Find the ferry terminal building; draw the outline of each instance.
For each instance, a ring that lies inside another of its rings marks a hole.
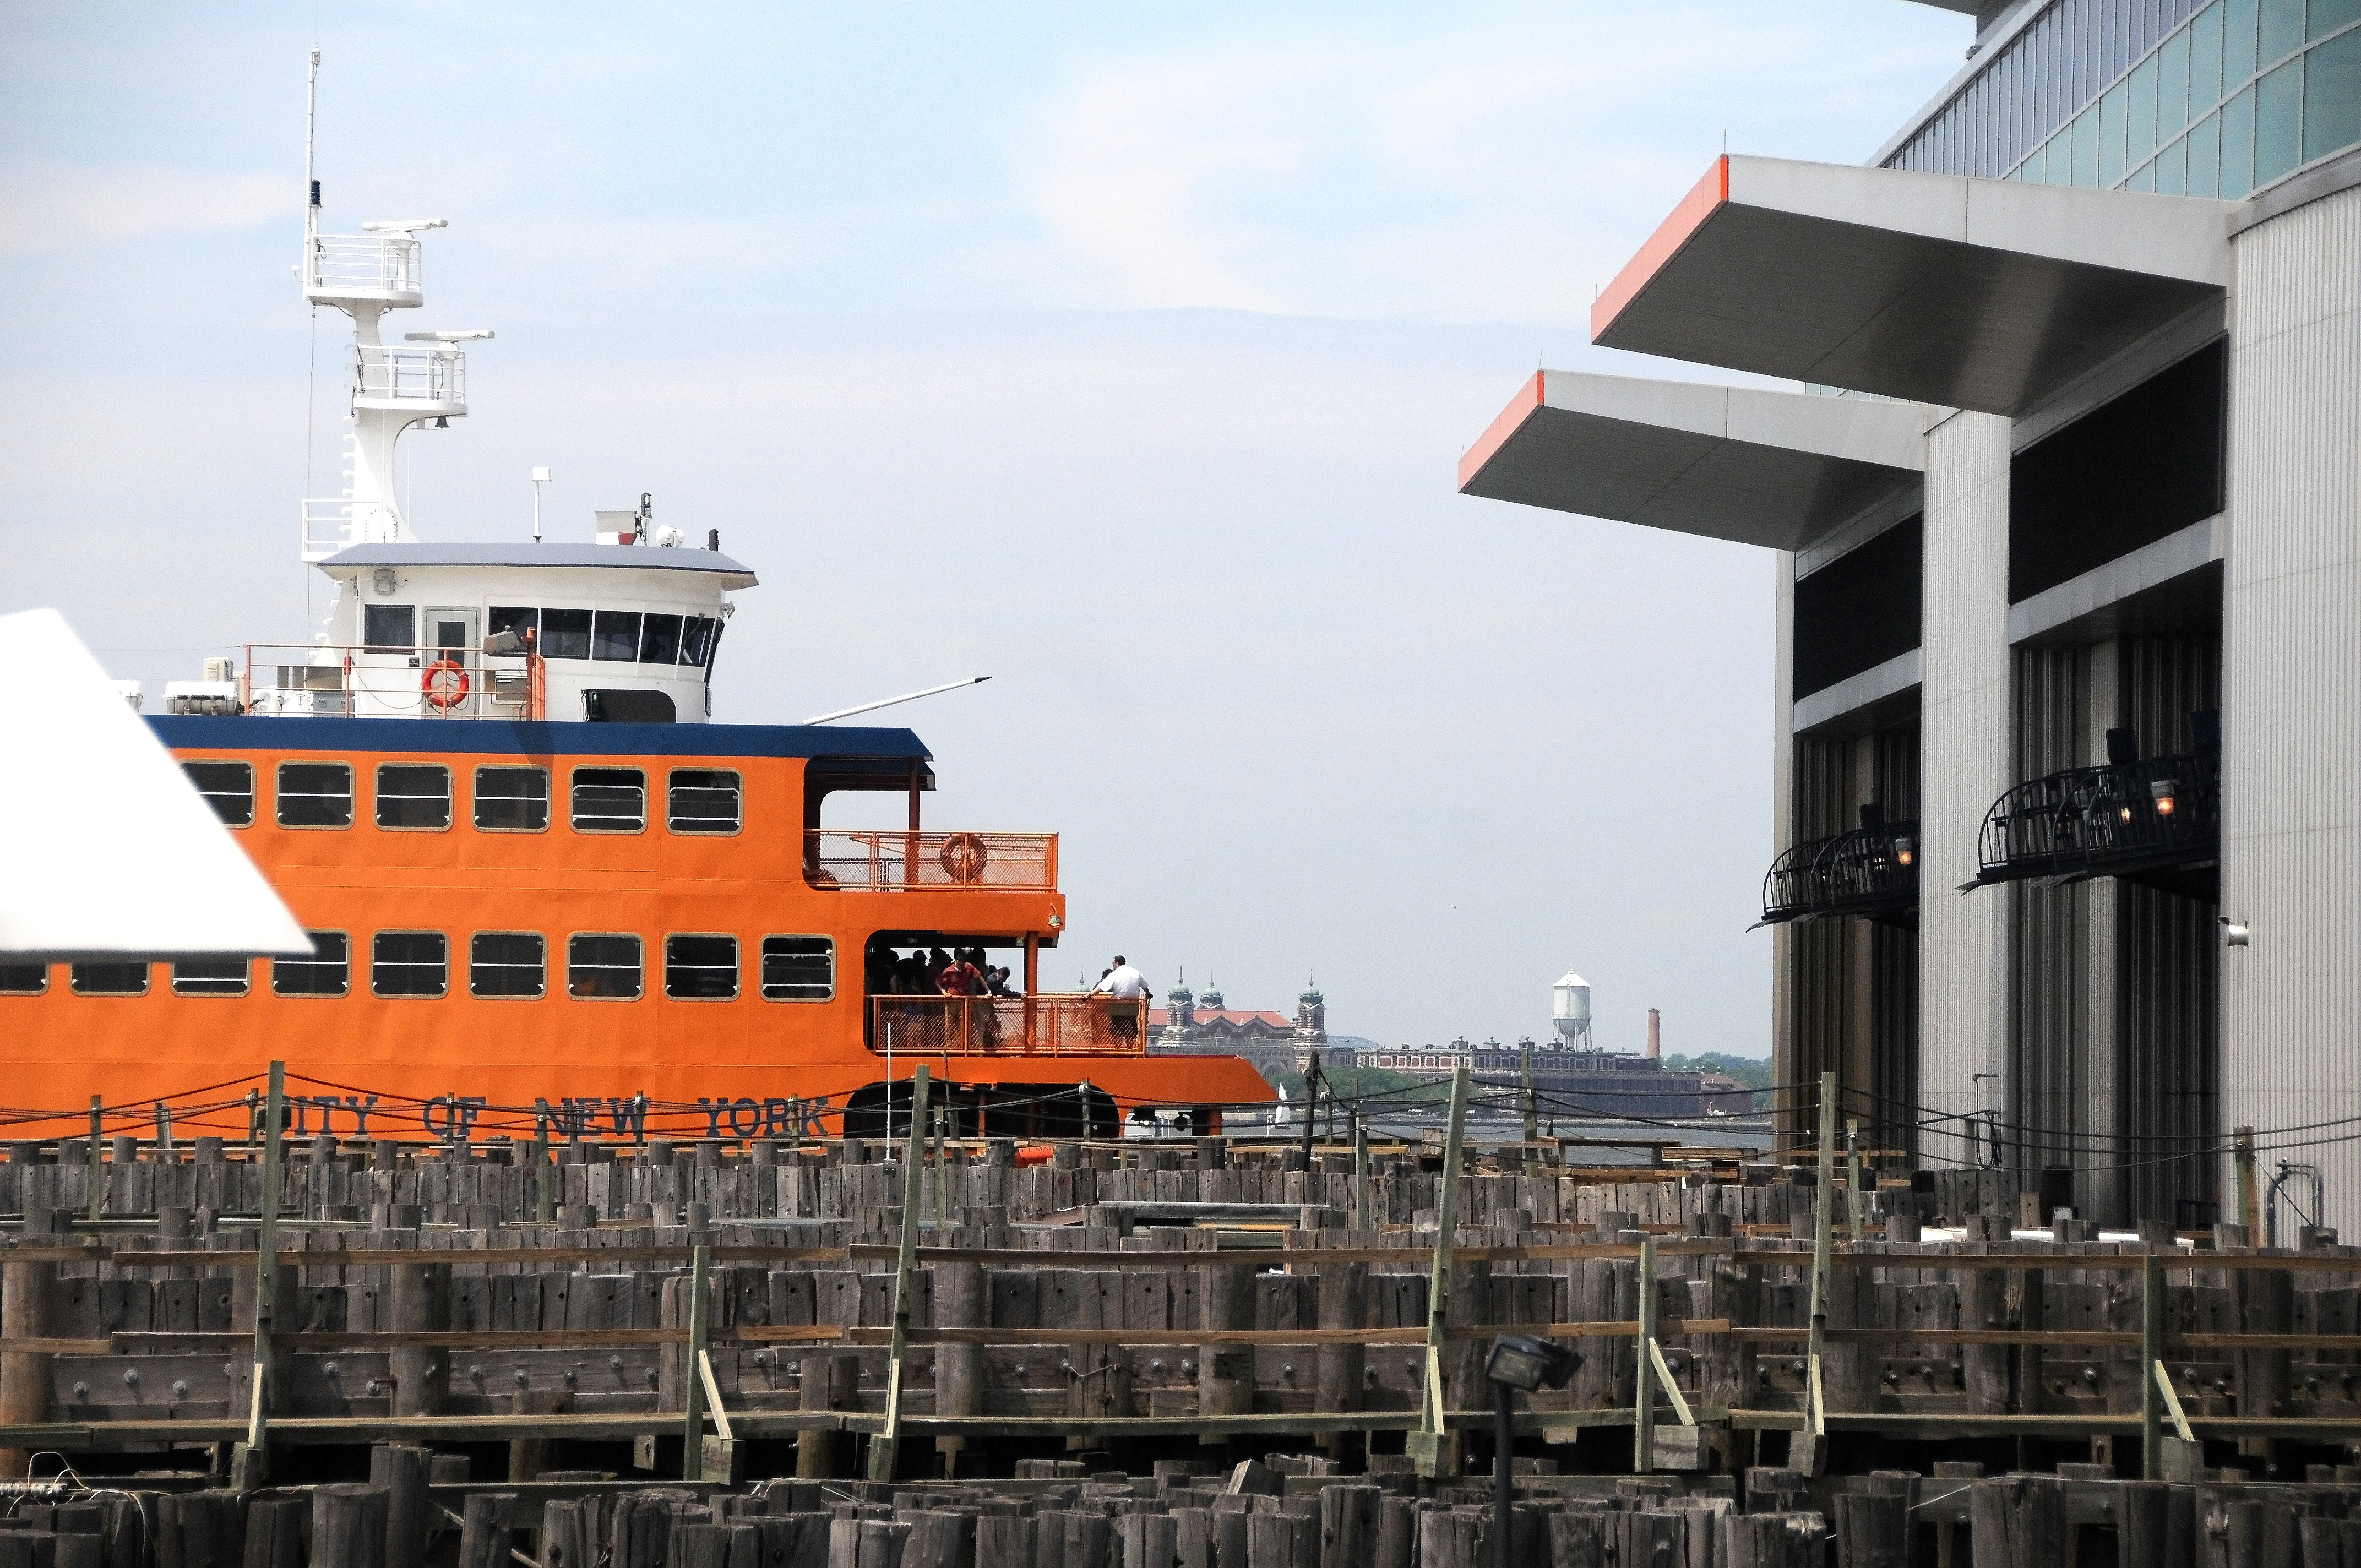
[[[2361,5],[2314,0],[1935,0],[1975,16],[1974,46],[1957,75],[1862,168],[1725,156],[1687,192],[1597,302],[1590,329],[1602,345],[1801,383],[1800,391],[1543,370],[1525,384],[1460,463],[1461,492],[1768,548],[1778,563],[1773,835],[1764,875],[1777,1080],[1794,1085],[1832,1069],[1871,1136],[1927,1162],[2044,1168],[2085,1219],[2235,1220],[2233,1136],[2250,1126],[2279,1245],[2301,1223],[2361,1228]],[[1791,1101],[1787,1131],[1807,1139],[1809,1109]]]

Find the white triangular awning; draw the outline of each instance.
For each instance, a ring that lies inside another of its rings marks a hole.
[[[0,616],[0,665],[16,676],[0,787],[7,824],[0,838],[0,959],[36,962],[311,954],[313,948],[298,922],[174,761],[55,610]]]

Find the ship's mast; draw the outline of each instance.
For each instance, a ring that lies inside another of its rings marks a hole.
[[[319,231],[320,185],[316,176],[314,137],[319,49],[311,50],[306,132],[306,203],[304,253],[299,271],[305,301],[344,310],[354,323],[354,342],[347,371],[351,415],[346,438],[348,487],[342,497],[303,500],[302,558],[319,561],[355,544],[415,542],[397,499],[394,462],[397,443],[409,426],[431,420],[440,426],[467,413],[465,354],[456,344],[494,335],[483,330],[407,334],[401,346],[382,343],[379,321],[386,311],[423,306],[420,232],[448,226],[443,218],[364,222],[359,236],[323,236]]]

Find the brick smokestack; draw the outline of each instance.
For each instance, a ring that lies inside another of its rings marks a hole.
[[[1661,1059],[1661,1050],[1660,1011],[1652,1006],[1648,1011],[1646,1054],[1649,1059]]]

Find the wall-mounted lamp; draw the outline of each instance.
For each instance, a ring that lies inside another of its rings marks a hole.
[[[1899,864],[1905,867],[1912,865],[1915,861],[1915,840],[1908,837],[1899,837],[1893,841],[1895,857]]]
[[[2165,817],[2172,816],[2175,808],[2175,800],[2172,784],[2168,780],[2157,780],[2151,782],[2149,788],[2157,814]]]
[[[2219,922],[2223,928],[2224,941],[2227,946],[2244,948],[2249,944],[2250,928],[2247,925],[2236,922],[2226,916],[2219,916]]]
[[[392,567],[378,567],[373,574],[372,580],[374,590],[380,595],[390,595],[396,591],[398,585],[396,573]]]

